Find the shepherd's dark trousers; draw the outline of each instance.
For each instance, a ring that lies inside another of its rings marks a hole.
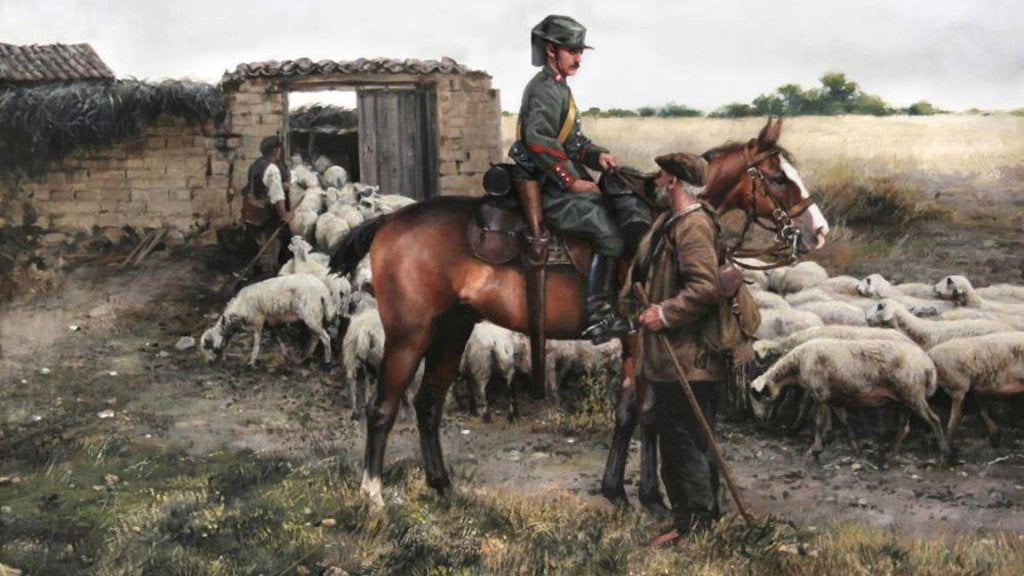
[[[717,465],[708,443],[679,383],[674,382],[650,382],[648,390],[654,394],[653,403],[644,402],[654,408],[654,428],[658,435],[662,479],[673,511],[676,527],[683,535],[707,527],[720,513],[718,500],[719,476]],[[711,428],[715,430],[720,382],[692,382],[691,387]]]

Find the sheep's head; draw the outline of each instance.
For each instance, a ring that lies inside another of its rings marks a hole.
[[[221,316],[217,323],[211,328],[204,332],[200,340],[199,350],[207,362],[212,363],[218,360],[231,337],[237,330],[238,326],[238,322],[225,316]]]
[[[881,283],[880,280],[884,283],[884,278],[878,274],[871,274],[860,281],[857,286],[857,292],[862,296],[875,298],[879,296],[878,289]]]
[[[308,255],[312,250],[312,246],[300,235],[293,236],[289,245],[289,250],[294,254],[297,259],[301,256],[304,257]]]
[[[765,373],[782,355],[778,345],[775,341],[769,340],[758,340],[753,345],[755,357],[749,368],[748,376],[752,378],[756,378]]]
[[[220,330],[220,323],[204,332],[200,340],[200,351],[205,360],[209,363],[213,363],[220,359],[224,345],[223,337]]]
[[[752,380],[748,390],[752,408],[755,416],[760,421],[764,421],[769,417],[772,407],[777,396],[777,392],[768,380],[767,375],[762,375]]]
[[[892,300],[887,299],[879,302],[873,306],[867,311],[865,319],[868,325],[874,327],[891,327],[895,326],[895,311],[897,307]]]
[[[962,306],[966,304],[967,292],[971,286],[966,277],[960,276],[946,276],[933,286],[933,294],[940,299],[955,301],[957,305]]]

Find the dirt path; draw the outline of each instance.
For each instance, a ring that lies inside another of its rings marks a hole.
[[[228,278],[215,272],[221,265],[204,252],[187,257],[155,258],[140,269],[127,271],[82,267],[67,278],[65,290],[43,298],[16,302],[0,315],[0,332],[5,356],[0,361],[0,395],[6,398],[0,411],[5,431],[35,426],[73,435],[85,430],[103,429],[137,444],[198,455],[247,449],[301,460],[343,453],[356,466],[361,460],[364,425],[349,418],[348,401],[336,375],[284,364],[268,346],[261,368],[250,371],[241,367],[250,342],[246,336],[230,348],[226,363],[212,368],[202,363],[195,350],[178,351],[173,346],[180,336],[198,336],[223,305],[217,292]],[[910,533],[1024,531],[1024,456],[1020,429],[1010,429],[1003,449],[988,448],[975,416],[969,413],[958,440],[963,463],[948,469],[934,465],[935,450],[924,432],[916,429],[902,456],[889,468],[877,469],[868,458],[856,458],[841,435],[816,464],[804,455],[810,439],[748,425],[723,424],[721,438],[748,500],[757,513],[782,515],[811,526],[852,520]],[[607,447],[602,438],[570,437],[554,432],[555,409],[540,402],[525,402],[525,419],[511,425],[500,420],[489,424],[455,411],[446,416],[442,442],[456,485],[463,490],[504,491],[541,498],[573,493],[598,506],[609,506],[597,493]],[[388,448],[388,466],[419,462],[415,425],[408,419],[397,423]],[[635,444],[628,469],[628,493],[635,494],[638,459]],[[874,442],[864,437],[861,445],[870,449]],[[13,473],[4,461],[4,476]]]

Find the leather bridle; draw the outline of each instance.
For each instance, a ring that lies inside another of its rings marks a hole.
[[[802,214],[814,204],[813,198],[807,197],[786,210],[782,197],[773,190],[758,166],[763,160],[783,153],[779,147],[773,147],[752,156],[748,148],[744,148],[747,175],[751,178],[750,199],[744,227],[736,244],[726,250],[726,257],[738,266],[753,270],[766,270],[790,265],[798,260],[801,232],[798,226],[794,225],[793,220]],[[767,248],[759,249],[742,249],[750,228],[755,224],[774,235],[775,243]],[[774,207],[770,222],[759,216],[756,211],[757,197],[759,193],[768,199]],[[761,258],[766,257],[774,262],[763,266],[740,262],[736,258]]]

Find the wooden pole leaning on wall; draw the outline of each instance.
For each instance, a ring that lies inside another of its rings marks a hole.
[[[696,417],[714,455],[738,510],[749,527],[754,521],[745,504],[710,426],[705,417],[697,399],[673,350],[669,341],[664,333],[656,333],[656,338],[671,360],[680,384]],[[640,283],[635,283],[633,288],[643,308],[647,309],[650,305],[646,292]]]

